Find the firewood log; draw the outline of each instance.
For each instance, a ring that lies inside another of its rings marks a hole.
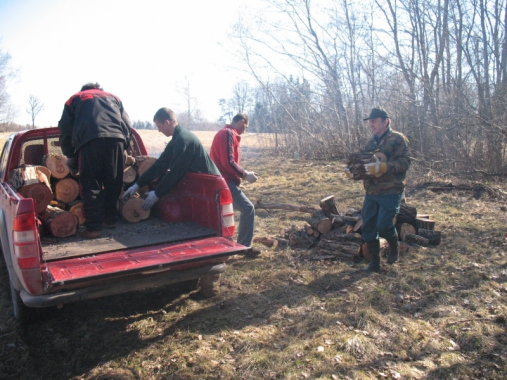
[[[48,169],[42,166],[33,166],[27,165],[12,170],[9,174],[9,181],[16,190],[23,186],[27,186],[36,183],[43,183],[50,187],[49,180],[51,173]]]
[[[353,242],[358,244],[358,245],[362,243],[362,238],[360,234],[356,233],[341,233],[337,230],[330,230],[330,231],[326,233],[321,235],[321,239],[331,240],[339,242]]]
[[[136,158],[130,155],[127,155],[125,159],[125,166],[131,166],[135,164],[136,160]]]
[[[123,183],[126,184],[131,184],[135,181],[137,174],[135,170],[132,166],[129,166],[124,169],[123,178]]]
[[[354,152],[349,156],[346,164],[348,168],[352,174],[352,180],[360,180],[372,177],[365,173],[364,165],[372,162],[373,158],[373,153],[369,152]]]
[[[309,248],[313,247],[316,243],[317,239],[315,237],[311,236],[310,236],[303,231],[294,231],[289,234],[289,243],[291,247],[304,248],[308,249]]]
[[[39,182],[27,186],[23,186],[18,190],[21,195],[25,198],[31,198],[35,201],[36,207],[36,212],[39,214],[44,212],[50,203],[53,199],[53,194],[50,188],[45,183]]]
[[[349,216],[332,214],[331,213],[330,218],[332,222],[332,227],[333,229],[338,228],[347,224],[352,224],[354,227],[362,217],[356,216]]]
[[[356,254],[360,246],[361,245],[356,243],[350,242],[339,242],[325,239],[321,239],[317,245],[318,251],[324,250],[337,253],[347,254],[352,256]]]
[[[401,204],[400,206],[400,210],[396,217],[397,219],[396,223],[410,223],[412,224],[415,220],[417,215],[417,211],[415,207],[410,206],[406,204]]]
[[[83,210],[83,205],[82,201],[76,201],[69,204],[69,210],[67,210],[78,217],[78,219],[79,225],[83,225],[85,221],[85,218]]]
[[[120,199],[120,204],[119,208],[120,214],[124,219],[130,222],[134,223],[148,218],[150,214],[150,210],[145,210],[141,207],[144,201],[142,198],[135,196],[133,197],[124,199],[124,198]]]
[[[73,201],[78,197],[79,193],[79,184],[74,178],[67,178],[61,179],[56,182],[55,189],[55,198],[60,201],[64,203],[69,203]]]
[[[399,238],[401,238],[401,240],[404,240],[405,233],[416,234],[416,230],[414,226],[408,223],[403,223],[400,227]]]
[[[275,248],[279,245],[281,239],[275,238],[259,237],[255,237],[253,240],[253,242],[260,243],[268,247]]]
[[[332,222],[321,209],[318,211],[314,212],[308,222],[313,228],[321,233],[325,233],[331,230],[332,228]]]
[[[423,228],[419,228],[417,234],[418,235],[428,239],[430,245],[439,245],[441,241],[441,231],[429,230]]]
[[[45,229],[50,232],[53,236],[58,237],[68,237],[76,234],[78,225],[78,217],[72,213],[60,209],[56,207],[48,206],[45,212],[41,216],[40,218]]]
[[[43,158],[44,166],[50,169],[52,176],[58,179],[65,178],[70,172],[66,162],[67,157],[63,155],[49,154]]]
[[[338,259],[344,261],[353,261],[355,254],[351,253],[342,252],[338,252],[330,250],[324,249],[319,249],[318,251],[320,255],[315,255],[311,257],[312,259],[317,260],[334,259]],[[353,250],[350,251],[353,252]]]
[[[138,175],[141,176],[145,171],[149,169],[154,162],[156,161],[156,157],[146,156],[139,156],[135,157],[135,162],[134,167]]]
[[[331,195],[320,200],[320,206],[328,218],[329,218],[331,213],[332,214],[339,215],[339,214],[336,202],[334,196]]]
[[[314,230],[310,225],[306,225],[304,228],[306,233],[309,235],[313,235],[314,231]]]
[[[426,238],[418,235],[407,233],[404,236],[404,241],[408,244],[416,244],[423,247],[427,247],[429,244],[429,239]]]
[[[415,219],[415,223],[417,230],[418,230],[422,228],[428,230],[434,230],[435,225],[435,221],[431,219],[427,218],[417,218]]]

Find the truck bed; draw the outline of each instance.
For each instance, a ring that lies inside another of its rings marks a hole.
[[[82,238],[79,234],[65,238],[43,237],[41,241],[43,253],[43,260],[47,262],[67,258],[92,255],[126,249],[168,243],[173,243],[208,237],[216,236],[218,234],[213,229],[207,228],[191,222],[168,223],[156,218],[150,218],[137,223],[130,223],[123,220],[119,220],[114,229],[102,229],[102,237],[95,239],[88,239]]]

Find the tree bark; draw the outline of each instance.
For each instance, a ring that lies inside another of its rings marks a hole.
[[[417,211],[416,208],[402,203],[400,206],[400,210],[396,217],[396,218],[397,223],[408,223],[412,224],[415,220],[417,215]]]
[[[9,173],[9,181],[17,191],[21,187],[30,185],[36,183],[43,183],[50,187],[49,180],[51,173],[48,169],[42,166],[27,166],[29,165],[14,169]]]
[[[407,233],[406,233],[404,237],[404,242],[408,244],[416,244],[423,247],[427,247],[429,244],[429,239],[426,238],[418,235]]]
[[[134,167],[138,175],[141,176],[145,171],[149,169],[154,162],[156,161],[156,157],[146,156],[139,156],[135,158],[136,163],[135,161]]]
[[[36,212],[39,214],[43,213],[53,199],[53,194],[50,188],[44,183],[34,183],[27,186],[23,186],[18,190],[21,195],[25,198],[31,198],[35,201],[36,207]]]
[[[334,196],[331,195],[320,200],[320,206],[322,210],[323,210],[327,217],[330,217],[331,214],[339,215],[339,214],[336,202]]]
[[[313,213],[310,219],[308,219],[308,222],[314,229],[323,234],[331,230],[332,228],[332,222],[326,215],[323,210],[320,210]]]
[[[439,245],[441,241],[441,231],[429,230],[423,228],[419,228],[417,233],[418,235],[428,239],[430,245]]]

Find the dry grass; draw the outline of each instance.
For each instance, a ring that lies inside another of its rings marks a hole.
[[[60,310],[50,310],[41,321],[22,327],[12,320],[5,268],[0,271],[0,378],[25,379],[289,379],[504,379],[506,373],[507,260],[505,256],[506,209],[504,205],[504,185],[489,185],[495,190],[478,198],[467,192],[435,193],[420,186],[421,178],[409,177],[408,203],[433,216],[444,235],[441,245],[412,252],[393,266],[383,265],[382,273],[369,276],[358,273],[359,265],[334,261],[309,261],[310,251],[296,249],[273,250],[260,246],[264,253],[257,259],[232,257],[221,283],[221,295],[198,303],[176,288],[163,288],[69,305]],[[360,208],[363,194],[361,184],[343,180],[340,175],[341,162],[311,162],[271,157],[245,146],[243,157],[245,166],[259,173],[259,182],[244,186],[244,191],[253,200],[316,206],[321,198],[334,193],[342,212],[350,206]],[[258,209],[255,236],[276,236],[282,227],[304,224],[307,214]]]

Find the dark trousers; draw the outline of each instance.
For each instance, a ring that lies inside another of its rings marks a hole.
[[[116,222],[117,208],[117,202],[122,189],[124,164],[124,143],[121,139],[105,138],[99,138],[90,141],[81,147],[79,153],[80,192],[83,203],[83,210],[85,218],[84,226],[91,231],[99,231],[104,221],[108,224]]]
[[[361,229],[363,239],[367,242],[375,240],[379,238],[379,236],[386,239],[390,239],[396,236],[396,230],[394,224],[394,218],[399,212],[402,194],[395,194],[391,195],[365,195],[361,215],[363,222]]]

